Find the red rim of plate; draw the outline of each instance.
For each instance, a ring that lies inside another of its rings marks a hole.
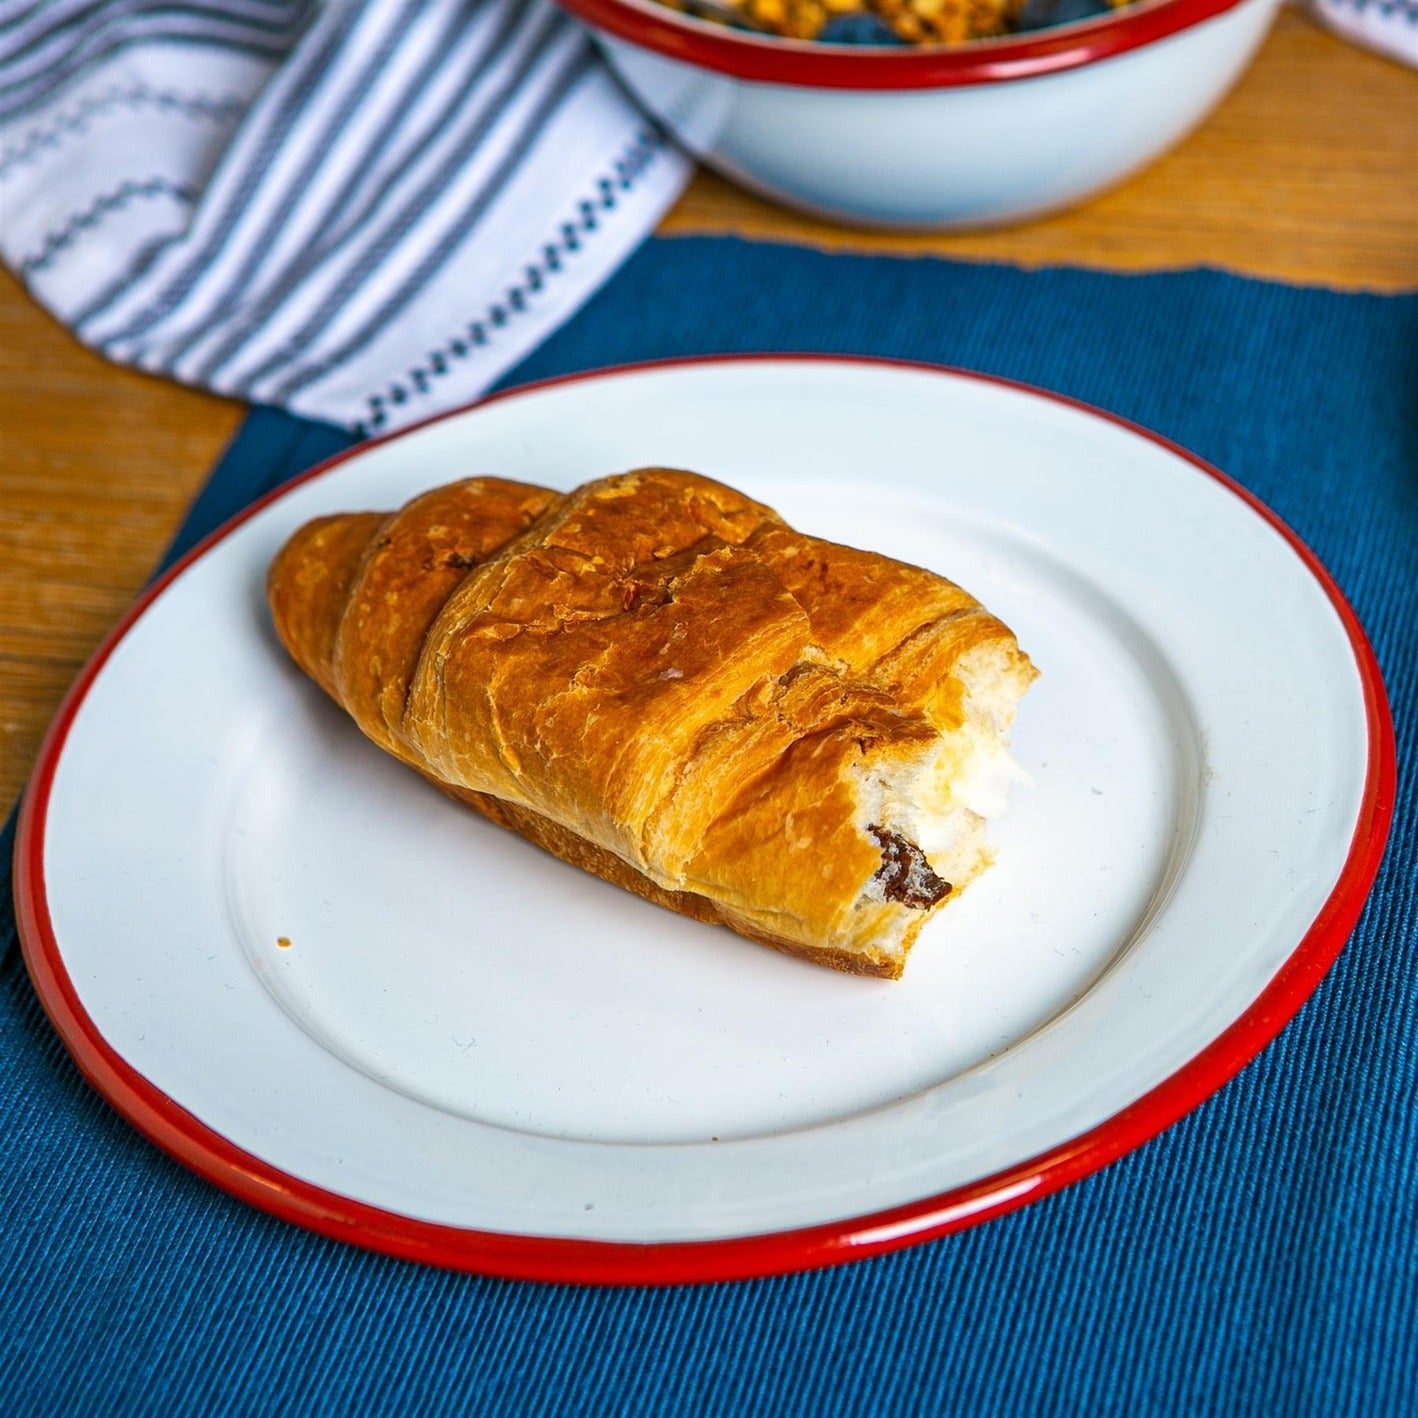
[[[315,1232],[402,1258],[495,1276],[572,1283],[668,1284],[746,1278],[808,1269],[875,1255],[954,1232],[1032,1202],[1100,1169],[1160,1133],[1238,1073],[1295,1016],[1335,959],[1358,919],[1383,855],[1397,792],[1392,719],[1376,657],[1351,607],[1315,554],[1263,503],[1220,471],[1171,441],[1109,412],[1016,381],[920,362],[813,355],[769,354],[651,361],[568,375],[521,386],[346,451],[271,492],[210,534],[145,591],[97,650],[69,691],[45,738],[21,807],[14,867],[16,914],[24,956],[39,999],[86,1079],[141,1133],[199,1175],[257,1207]],[[1326,593],[1349,638],[1365,703],[1368,757],[1366,780],[1355,831],[1338,881],[1311,926],[1259,997],[1238,1019],[1167,1080],[1101,1124],[1074,1139],[980,1180],[885,1211],[800,1229],[718,1240],[637,1244],[483,1232],[399,1215],[301,1181],[225,1139],[148,1081],[112,1048],[80,1002],[65,966],[47,904],[43,851],[47,812],[56,770],[76,715],[109,656],[155,600],[190,566],[271,502],[379,444],[490,403],[563,384],[691,365],[787,361],[884,366],[934,373],[1010,388],[1085,412],[1159,444],[1226,488],[1283,536]]]
[[[1013,37],[975,41],[956,46],[902,49],[839,45],[761,37],[689,18],[651,0],[558,0],[563,7],[593,29],[675,60],[742,80],[802,87],[888,91],[980,85],[1057,73],[1116,56],[1169,37],[1236,7],[1245,0],[1147,0],[1115,14]]]

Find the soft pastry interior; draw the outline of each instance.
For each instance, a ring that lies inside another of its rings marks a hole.
[[[769,508],[718,482],[676,469],[642,469],[589,483],[568,494],[482,477],[429,491],[392,514],[361,512],[319,519],[296,532],[272,563],[267,588],[277,633],[299,665],[346,709],[369,737],[468,805],[566,860],[667,907],[842,971],[897,978],[924,922],[990,862],[984,828],[1021,775],[1007,752],[1014,709],[1036,672],[1007,627],[953,582],[925,570],[793,531]]]

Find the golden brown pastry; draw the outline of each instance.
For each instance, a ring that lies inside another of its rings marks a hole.
[[[767,507],[695,473],[646,468],[590,483],[567,495],[493,479],[472,479],[426,493],[392,515],[357,513],[319,519],[296,532],[272,564],[267,587],[278,634],[295,659],[379,744],[473,807],[566,860],[680,912],[844,971],[896,978],[925,919],[988,864],[982,818],[1000,809],[1014,770],[1005,746],[1016,703],[1036,673],[1009,630],[954,583],[915,567],[797,533]]]

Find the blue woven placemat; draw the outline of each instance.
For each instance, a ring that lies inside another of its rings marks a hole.
[[[1412,770],[1418,727],[1418,297],[1339,296],[1200,272],[1134,277],[841,256],[720,239],[652,241],[580,315],[520,369],[512,382],[610,363],[681,354],[780,348],[882,354],[960,364],[1045,385],[1140,421],[1218,464],[1269,502],[1321,555],[1355,605],[1382,662],[1397,724],[1400,783],[1395,833],[1378,884],[1351,943],[1300,1017],[1237,1080],[1154,1143],[1057,1196],[972,1231],[867,1263],[797,1277],[656,1291],[564,1288],[483,1280],[385,1259],[309,1235],[227,1198],[150,1147],[83,1084],[43,1017],[14,949],[0,971],[0,1410],[10,1413],[546,1412],[599,1414],[842,1413],[1413,1413],[1418,1388],[1418,828]],[[182,528],[179,549],[259,493],[347,443],[339,431],[259,410],[245,424]]]

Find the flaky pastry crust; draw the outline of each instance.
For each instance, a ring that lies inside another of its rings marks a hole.
[[[643,469],[589,483],[567,495],[497,479],[473,478],[425,493],[393,514],[355,513],[318,519],[297,531],[271,565],[267,590],[277,633],[297,663],[352,715],[366,735],[461,801],[568,862],[676,911],[842,971],[896,978],[924,921],[989,861],[975,814],[959,809],[958,845],[930,860],[895,819],[904,785],[942,778],[964,740],[1005,733],[1015,702],[1036,673],[1009,630],[959,586],[922,569],[797,533],[769,508],[704,476],[668,469]]]

